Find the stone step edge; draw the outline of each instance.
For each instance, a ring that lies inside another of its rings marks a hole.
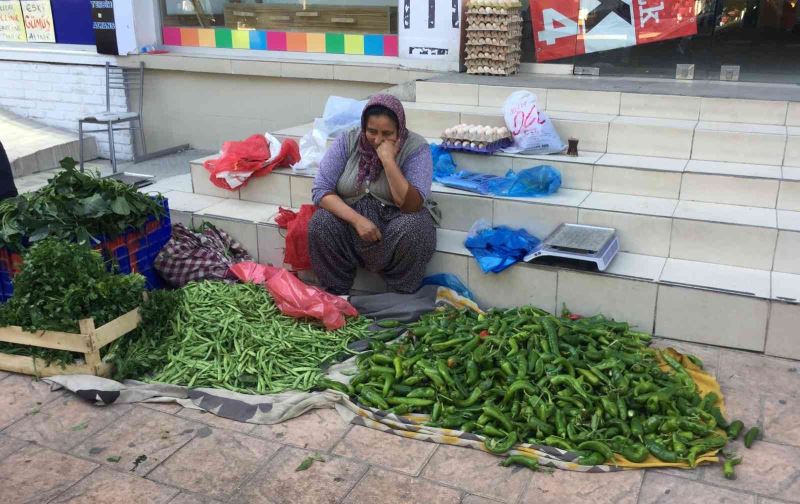
[[[770,297],[760,296],[753,293],[744,292],[736,288],[716,287],[705,285],[666,281],[662,281],[660,277],[663,270],[663,264],[658,279],[650,275],[641,275],[617,273],[610,271],[604,272],[588,271],[563,265],[546,265],[531,263],[519,263],[518,266],[544,269],[549,270],[563,270],[594,275],[598,275],[670,286],[683,287],[754,299],[761,299],[792,304],[798,301],[782,297],[775,298],[770,291]],[[441,235],[450,236],[444,240],[448,242],[453,241],[453,237],[459,237],[461,244],[468,233],[460,231],[450,230],[439,228],[437,235],[437,252],[455,255],[471,257],[470,253],[463,247],[448,246],[442,245]],[[278,227],[274,220],[276,214],[270,217],[267,221],[263,222],[235,218],[228,216],[203,213],[214,205],[192,212],[174,209],[170,211],[194,216],[211,218],[219,220],[252,224],[256,226],[263,226]],[[642,258],[653,258],[665,262],[671,258],[657,256],[620,252],[621,257]],[[760,273],[774,273],[771,271],[732,267],[715,264],[715,266],[721,266],[738,270],[748,270]],[[706,264],[713,264],[696,261],[680,260],[687,263]],[[169,197],[169,192],[164,195]],[[611,268],[615,265],[612,261]],[[800,275],[796,275],[800,281]]]
[[[735,164],[721,161],[707,161],[678,158],[668,158],[656,156],[646,156],[630,155],[602,152],[583,151],[579,157],[560,155],[528,155],[499,152],[492,155],[498,157],[536,161],[549,161],[563,163],[637,171],[651,173],[686,173],[690,174],[751,180],[770,180],[792,182],[800,182],[797,178],[788,178],[783,175],[785,168],[800,168],[788,165],[770,165],[752,164],[755,166],[767,169],[777,169],[782,175],[778,177],[732,173],[725,173],[696,169],[687,170],[688,164],[694,161],[724,164]],[[653,164],[659,164],[665,161],[682,163],[684,167],[680,170],[648,168],[638,166],[628,166],[618,163],[602,162],[605,156],[627,156],[632,158],[649,159],[653,160]],[[290,138],[298,142],[303,137],[295,132],[284,133],[307,125],[310,130],[311,124],[307,124],[274,133],[279,140]],[[462,151],[457,154],[464,156],[479,156],[486,157],[486,155],[478,154]],[[428,137],[427,139],[430,144],[438,144],[442,139]],[[192,162],[192,164],[200,163],[207,158],[203,158]],[[328,138],[328,145],[332,142],[333,138]],[[597,159],[591,162],[587,159]]]
[[[532,206],[557,206],[589,211],[596,211],[632,215],[713,223],[717,224],[792,231],[797,231],[794,227],[781,227],[777,216],[779,212],[794,212],[786,209],[745,206],[687,200],[655,197],[581,190],[565,188],[555,196],[534,198],[519,198],[484,195],[446,187],[438,183],[433,183],[432,192],[436,194],[442,194],[470,198],[481,198],[495,200],[516,202]],[[712,205],[735,211],[775,212],[775,225],[768,225],[730,221],[724,221],[683,215],[679,216],[675,215],[681,203],[707,205]],[[584,206],[584,202],[594,194],[610,195],[616,198],[628,199],[652,200],[658,202],[674,202],[674,208],[668,215],[661,212],[637,212],[593,206]],[[273,175],[304,178],[310,178],[313,174],[297,173],[288,169],[273,170]],[[565,192],[574,192],[576,203],[571,204],[562,200],[558,202],[550,202],[547,198],[557,198],[559,194],[563,196]],[[202,164],[194,161],[190,163],[195,165]],[[197,193],[210,196],[214,195],[202,193]]]

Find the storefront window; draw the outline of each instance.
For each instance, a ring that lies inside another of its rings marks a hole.
[[[397,0],[161,0],[165,45],[173,45],[260,50],[397,56]]]
[[[312,29],[326,31],[340,31],[357,33],[385,33],[389,34],[397,32],[397,0],[241,0],[237,1],[221,0],[163,0],[165,15],[165,24],[175,26],[223,27],[244,30],[254,29],[269,30],[302,31]]]

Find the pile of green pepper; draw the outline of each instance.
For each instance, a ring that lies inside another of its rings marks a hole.
[[[484,435],[487,450],[501,455],[518,443],[552,446],[578,453],[580,465],[612,464],[617,454],[632,462],[643,462],[650,454],[664,462],[686,462],[693,467],[700,456],[725,446],[729,437],[718,430],[729,426],[716,404],[719,399],[713,392],[701,397],[696,385],[681,363],[667,352],[649,348],[651,335],[631,330],[628,324],[597,316],[579,319],[565,313],[559,318],[534,307],[528,306],[505,310],[494,309],[484,314],[454,309],[432,312],[410,326],[407,337],[392,345],[374,339],[371,350],[357,357],[359,370],[347,387],[340,384],[334,386],[354,396],[360,404],[399,414],[414,412],[430,414],[428,425]],[[702,362],[692,355],[691,360],[702,367]],[[664,362],[670,369],[665,372],[659,364]]]

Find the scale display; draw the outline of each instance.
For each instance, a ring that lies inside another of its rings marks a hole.
[[[602,227],[573,224],[562,224],[542,241],[538,247],[525,256],[524,261],[529,262],[542,257],[556,257],[594,263],[600,271],[604,271],[612,261],[619,249],[619,241],[615,229]]]

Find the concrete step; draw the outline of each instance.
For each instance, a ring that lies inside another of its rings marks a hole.
[[[605,273],[533,264],[518,264],[498,275],[482,273],[463,245],[467,232],[440,228],[437,233],[437,252],[428,267],[428,274],[447,272],[458,275],[486,306],[514,306],[522,304],[533,304],[553,312],[565,305],[577,313],[602,313],[620,320],[630,321],[643,331],[651,331],[668,338],[764,352],[774,356],[800,358],[800,349],[796,343],[796,328],[800,318],[800,271],[789,273],[728,266],[648,254],[620,253]],[[169,199],[173,221],[197,225],[207,220],[227,231],[250,251],[259,262],[280,265],[283,260],[284,239],[273,221],[279,205],[174,191],[165,193]],[[354,289],[379,293],[386,287],[377,275],[359,272]],[[665,209],[653,207],[650,212],[657,213]],[[303,177],[287,177],[290,183]],[[277,173],[266,178],[282,176]]]
[[[683,199],[633,195],[563,188],[553,195],[539,198],[503,198],[480,195],[446,187],[435,183],[431,198],[439,204],[443,214],[442,228],[467,232],[477,219],[489,219],[493,224],[525,229],[542,239],[563,222],[580,223],[617,228],[621,241],[621,250],[626,252],[698,261],[770,271],[800,273],[800,211],[751,206],[701,202]],[[193,189],[196,194],[276,205],[295,207],[311,202],[312,174],[295,173],[287,169],[278,169],[269,176],[252,180],[242,191],[228,191],[217,188],[210,183],[200,159],[191,164]],[[796,193],[787,190],[785,201],[795,201]],[[699,190],[696,185],[687,184],[694,190]]]
[[[502,176],[510,169],[518,170],[542,164],[555,166],[562,174],[562,187],[566,188],[635,195],[671,198],[694,201],[795,210],[800,210],[800,168],[788,166],[679,159],[665,157],[601,153],[581,150],[578,157],[559,155],[526,155],[499,153],[491,156],[455,151],[453,157],[459,168]],[[300,139],[313,125],[307,124],[280,131],[278,137]],[[430,143],[439,143],[439,138],[429,138]]]
[[[540,108],[549,112],[585,112],[625,116],[702,121],[759,124],[783,126],[800,126],[800,103],[783,100],[761,100],[730,98],[719,98],[610,91],[581,90],[550,88],[523,88],[503,86],[423,81],[417,81],[416,86],[416,101],[420,103],[432,103],[490,107],[502,107],[507,97],[514,91],[525,89],[537,95]]]
[[[699,121],[691,120],[624,116],[598,113],[547,111],[562,139],[575,138],[579,139],[579,150],[618,154],[715,161],[796,166],[800,160],[800,128],[749,123]],[[501,108],[481,106],[418,102],[404,103],[409,128],[427,137],[438,137],[445,128],[460,123],[500,126],[504,124]]]

